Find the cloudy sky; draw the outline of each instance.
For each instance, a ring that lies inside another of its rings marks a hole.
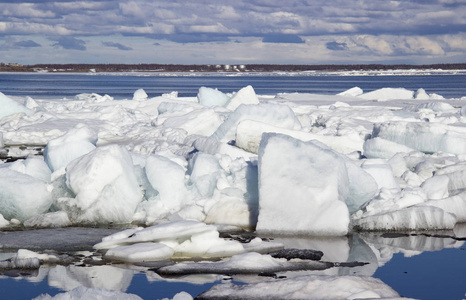
[[[416,64],[466,62],[466,0],[411,0],[399,1],[377,0],[244,0],[224,1],[206,0],[60,1],[38,0],[25,2],[0,0],[0,61],[26,64],[45,63],[158,63],[195,64],[246,64],[250,63],[305,64],[403,63]]]

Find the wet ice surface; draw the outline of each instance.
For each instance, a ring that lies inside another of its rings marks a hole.
[[[310,298],[322,298],[324,290],[329,300],[357,295],[362,298],[381,296],[397,297],[401,296],[420,299],[447,299],[460,298],[466,291],[461,283],[466,271],[464,240],[466,236],[466,226],[455,226],[455,231],[406,233],[362,233],[344,237],[320,238],[277,237],[263,236],[264,242],[283,243],[286,249],[311,249],[321,251],[325,255],[319,260],[275,259],[268,255],[252,252],[231,258],[166,260],[155,263],[126,263],[103,259],[101,251],[56,251],[60,248],[79,247],[78,243],[70,241],[66,246],[62,241],[79,232],[100,240],[105,232],[113,233],[117,230],[72,228],[37,230],[32,235],[25,232],[9,232],[8,244],[14,249],[0,254],[2,260],[17,255],[23,258],[35,255],[14,250],[21,248],[29,237],[42,241],[36,248],[37,256],[41,258],[40,268],[33,266],[18,271],[3,269],[0,284],[0,291],[16,293],[20,291],[11,287],[22,286],[36,293],[32,298],[44,292],[54,295],[58,293],[69,292],[76,295],[91,291],[95,294],[103,289],[121,293],[139,295],[142,299],[172,297],[181,291],[187,291],[194,297],[207,290],[213,289],[202,295],[202,299],[214,299],[257,298],[270,299],[270,295],[280,298],[301,299],[306,295]],[[224,234],[245,242],[251,241],[250,233]],[[37,285],[42,285],[41,291],[36,291]],[[76,289],[83,286],[90,290]],[[85,243],[84,249],[90,250]],[[329,294],[329,289],[336,292]]]

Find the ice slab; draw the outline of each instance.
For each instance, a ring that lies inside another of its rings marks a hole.
[[[117,145],[99,147],[85,155],[71,162],[66,169],[66,184],[75,196],[74,198],[68,197],[58,199],[55,205],[61,210],[66,211],[72,222],[77,223],[91,224],[114,223],[118,224],[131,222],[132,218],[137,206],[142,199],[142,194],[137,181],[131,156],[127,150]]]
[[[29,175],[25,174],[6,168],[0,168],[0,213],[5,218],[9,220],[14,218],[23,221],[31,217],[48,211],[52,203],[52,197],[48,185],[41,180],[35,178]]]
[[[181,263],[160,268],[157,272],[163,275],[181,275],[202,273],[211,274],[248,274],[271,273],[295,270],[324,270],[333,267],[333,263],[308,260],[301,260],[297,259],[289,261],[290,260],[279,258],[274,258],[270,255],[265,255],[253,252],[233,256],[229,259],[224,261],[218,262]]]
[[[466,127],[447,125],[438,123],[418,122],[401,122],[388,122],[374,125],[372,136],[382,138],[423,152],[430,153],[441,151],[458,155],[466,153]]]
[[[252,86],[248,86],[243,88],[238,91],[238,92],[234,94],[226,105],[226,109],[227,108],[231,110],[235,110],[242,104],[259,104],[259,100]]]
[[[417,206],[370,216],[359,219],[353,221],[354,228],[359,230],[378,231],[390,230],[393,231],[421,230],[430,230],[451,229],[455,226],[457,219],[455,215],[448,213],[441,209],[433,206],[429,207],[423,206]]]
[[[265,103],[254,105],[240,105],[234,112],[230,113],[228,117],[225,121],[214,133],[211,137],[217,141],[228,142],[235,139],[236,128],[240,122],[247,119],[269,124],[279,127],[289,129],[293,129],[297,130],[301,128],[301,124],[294,113],[289,106],[285,105]]]
[[[246,285],[237,285],[233,283],[219,284],[198,296],[199,299],[237,299],[241,298],[248,299],[364,299],[385,298],[389,299],[400,298],[399,294],[379,279],[370,277],[360,276],[336,276],[314,275],[306,275],[287,279],[283,279],[257,283],[253,283]]]
[[[231,98],[229,96],[216,89],[209,88],[205,87],[200,87],[199,90],[197,97],[199,103],[204,106],[210,106],[208,107],[217,106],[225,106]]]
[[[33,113],[32,112],[32,111],[26,107],[22,105],[0,92],[0,119],[4,118],[3,117],[18,113],[23,113],[28,115]]]
[[[264,134],[259,151],[259,215],[256,230],[260,232],[266,232],[278,234],[301,234],[321,236],[333,236],[344,235],[348,233],[349,219],[349,212],[344,200],[349,195],[348,182],[348,174],[344,160],[330,150],[324,149],[311,142],[305,143],[287,136],[276,134]]]
[[[278,133],[290,136],[303,141],[307,141],[316,140],[321,142],[338,152],[345,154],[363,150],[362,146],[364,142],[360,136],[348,135],[337,136],[335,135],[324,135],[296,130],[288,129],[264,123],[251,120],[244,120],[239,123],[236,129],[235,145],[251,153],[257,153],[262,136],[263,133]]]

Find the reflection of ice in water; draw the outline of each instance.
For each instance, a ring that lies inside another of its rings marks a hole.
[[[67,291],[69,291],[79,286],[103,288],[110,290],[122,291],[126,291],[130,284],[134,273],[133,270],[117,268],[110,266],[78,267],[76,266],[56,266],[50,270],[48,276],[48,285]]]

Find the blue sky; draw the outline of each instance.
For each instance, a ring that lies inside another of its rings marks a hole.
[[[242,0],[229,1],[197,0],[182,1],[178,0],[150,1],[146,0],[106,1],[59,1],[37,0],[32,2],[0,1],[0,61],[26,64],[45,63],[164,63],[187,64],[244,64],[259,63],[282,64],[330,64],[397,63],[418,64],[466,62],[466,0],[412,0],[408,1],[362,0]]]

